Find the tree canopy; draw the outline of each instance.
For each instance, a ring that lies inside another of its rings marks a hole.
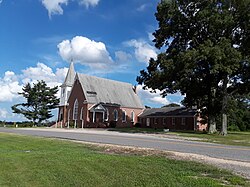
[[[26,98],[26,103],[22,103],[12,106],[12,109],[14,113],[20,114],[24,115],[27,119],[32,120],[33,124],[39,124],[43,121],[52,117],[51,110],[57,107],[59,103],[59,99],[55,96],[58,91],[58,87],[57,86],[52,88],[48,87],[44,81],[37,81],[39,82],[33,84],[33,88],[30,83],[28,83],[22,88],[23,92],[17,94],[19,94]]]
[[[227,127],[228,99],[233,97],[236,94],[242,94],[249,93],[250,85],[250,66],[249,62],[250,56],[250,0],[244,0],[235,1],[225,0],[220,1],[212,0],[180,1],[172,0],[162,0],[157,7],[156,18],[160,27],[153,33],[155,38],[153,41],[156,47],[162,51],[157,57],[157,59],[151,59],[146,70],[142,70],[137,78],[137,82],[153,89],[159,89],[163,92],[162,96],[179,91],[186,97],[182,103],[189,107],[196,106],[202,112],[203,116],[208,117],[209,130],[211,132],[215,131],[215,118],[219,115],[223,116],[221,128],[222,134],[227,134]]]

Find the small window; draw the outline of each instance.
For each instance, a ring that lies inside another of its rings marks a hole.
[[[107,121],[108,121],[109,115],[109,110],[107,108],[104,114],[104,120]]]
[[[163,123],[165,126],[166,122],[166,118],[163,118]]]
[[[172,117],[172,125],[175,125],[176,120],[174,119],[176,118]]]
[[[182,118],[182,122],[181,123],[182,125],[186,125],[186,118]]]
[[[118,112],[115,108],[114,113],[114,121],[117,121],[118,119]]]
[[[150,126],[150,118],[146,118],[146,126]]]
[[[122,111],[122,121],[125,122],[126,122],[126,111]]]
[[[135,118],[134,120],[135,117],[135,114],[133,110],[131,113],[131,122],[134,122]]]
[[[76,99],[74,103],[73,116],[73,120],[77,120],[78,116],[78,100]]]

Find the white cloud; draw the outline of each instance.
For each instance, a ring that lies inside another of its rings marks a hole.
[[[116,51],[115,54],[115,58],[117,62],[119,62],[123,63],[128,62],[132,59],[132,55],[127,53],[123,51]]]
[[[63,10],[62,5],[63,5],[67,6],[70,1],[72,2],[75,0],[42,0],[42,2],[43,6],[47,9],[49,17],[51,18],[52,15],[61,15],[63,14]],[[94,7],[97,6],[100,0],[78,0],[78,2],[80,5],[84,5],[87,8],[91,7],[90,6]]]
[[[141,12],[145,10],[147,10],[145,9],[151,6],[151,4],[143,4],[141,5],[136,9],[137,11]]]
[[[17,77],[14,72],[8,71],[7,71],[2,79],[1,77],[0,80],[0,91],[1,89],[0,96],[0,102],[7,101],[11,101],[16,98],[18,97],[17,93],[20,92],[22,87],[20,86],[18,82]]]
[[[79,0],[79,4],[86,6],[86,8],[90,7],[90,6],[94,7],[97,6],[100,0]]]
[[[2,108],[0,108],[0,118],[4,118],[4,119],[8,117],[8,113],[6,109]],[[1,3],[1,2],[0,1],[0,3]]]
[[[81,64],[84,65],[88,66],[92,68],[108,68],[113,62],[113,61],[108,52],[104,43],[94,41],[82,36],[77,36],[70,40],[65,40],[58,44],[58,48],[60,56],[65,60],[69,62],[72,60]]]
[[[57,14],[62,15],[63,13],[62,5],[64,5],[62,4],[66,5],[68,4],[68,0],[42,0],[42,3],[48,11],[48,14],[51,19],[51,16]]]
[[[42,63],[37,63],[37,67],[30,67],[24,70],[22,70],[22,74],[17,75],[13,72],[9,71],[6,71],[4,77],[0,79],[0,102],[11,102],[15,99],[19,98],[18,92],[22,92],[22,87],[27,83],[34,83],[38,81],[36,80],[44,80],[47,84],[49,87],[59,86],[63,81],[67,72],[68,68],[57,68],[55,72],[49,67]]]
[[[156,38],[153,36],[153,33],[149,32],[148,33],[148,38],[151,42],[152,41]]]
[[[139,62],[143,62],[148,63],[150,58],[152,58],[156,59],[157,55],[156,50],[157,49],[146,42],[147,41],[141,40],[136,40],[134,39],[124,43],[130,47],[134,47],[135,49],[134,53],[136,58]]]
[[[150,89],[144,90],[142,85],[138,85],[137,88],[137,92],[140,97],[143,101],[145,105],[149,105],[153,104],[160,105],[166,105],[170,103],[169,101],[165,96],[164,99],[161,95],[161,91],[160,90],[156,90],[156,93],[151,93],[152,89]]]

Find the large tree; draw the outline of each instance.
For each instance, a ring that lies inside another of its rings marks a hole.
[[[155,46],[162,51],[156,59],[151,59],[146,70],[142,70],[137,80],[141,84],[154,89],[159,89],[163,92],[162,96],[179,91],[186,96],[183,102],[186,106],[197,106],[201,111],[204,116],[208,117],[209,132],[216,132],[216,125],[215,120],[218,115],[223,116],[221,130],[221,134],[227,135],[227,107],[228,99],[235,94],[242,94],[249,92],[250,84],[249,72],[250,67],[249,63],[250,53],[250,0],[241,0],[237,1],[223,0],[200,0],[192,1],[162,0],[157,7],[156,18],[159,24],[159,28],[153,33],[154,37]]]
[[[250,102],[249,97],[250,93],[247,95],[242,97],[242,96],[237,97],[237,96],[233,99],[229,99],[229,109],[228,114],[229,118],[228,123],[231,129],[235,130],[248,131],[250,130]]]
[[[52,88],[48,87],[44,81],[37,81],[39,82],[33,84],[33,86],[32,87],[30,83],[28,83],[22,88],[23,92],[19,93],[18,94],[22,95],[25,99],[26,97],[26,102],[24,103],[17,104],[13,106],[12,107],[13,112],[15,113],[24,115],[26,118],[32,121],[34,125],[38,124],[39,125],[43,121],[52,117],[51,110],[57,107],[59,103],[59,99],[55,96],[58,91],[58,87],[57,86]]]

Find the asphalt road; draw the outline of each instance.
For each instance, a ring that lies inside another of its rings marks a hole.
[[[185,153],[191,153],[203,155],[218,158],[230,160],[241,161],[250,163],[250,147],[236,146],[223,145],[211,143],[198,142],[183,140],[173,139],[140,134],[134,134],[114,132],[99,130],[95,130],[81,129],[77,130],[59,129],[25,129],[19,128],[15,129],[11,128],[0,128],[0,132],[5,132],[26,135],[39,136],[43,137],[60,138],[74,140],[89,142],[122,145],[133,146],[147,148],[152,148],[162,150],[173,151]]]

